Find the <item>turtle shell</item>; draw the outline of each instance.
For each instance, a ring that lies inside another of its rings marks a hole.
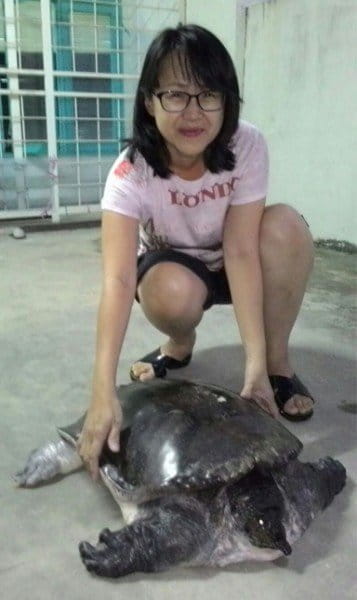
[[[117,458],[110,457],[111,462],[115,461],[123,479],[131,487],[150,491],[150,496],[184,488],[198,490],[239,479],[256,467],[265,470],[284,465],[299,454],[303,444],[279,422],[257,406],[254,402],[242,398],[237,394],[218,386],[181,380],[156,379],[148,383],[133,383],[119,388],[119,396],[123,410],[123,422],[121,434],[121,450]],[[75,442],[83,423],[83,418],[69,427],[59,429],[61,435]],[[109,460],[103,457],[102,463]]]

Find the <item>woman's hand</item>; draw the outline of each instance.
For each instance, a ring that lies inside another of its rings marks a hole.
[[[119,439],[122,420],[122,412],[120,404],[114,391],[107,397],[94,398],[92,403],[88,411],[77,445],[78,452],[94,480],[97,479],[99,471],[98,460],[103,447],[106,440],[111,451],[115,452],[119,452]]]
[[[267,374],[259,375],[246,375],[244,385],[240,395],[245,398],[252,400],[258,404],[258,405],[276,419],[280,415],[274,398],[274,394]]]

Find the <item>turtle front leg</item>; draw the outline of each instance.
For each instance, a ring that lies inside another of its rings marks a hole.
[[[187,564],[199,561],[203,557],[212,537],[207,526],[206,509],[195,500],[190,506],[172,502],[162,506],[157,504],[149,516],[138,520],[118,531],[112,532],[108,529],[104,529],[100,534],[98,543],[95,547],[87,542],[81,542],[79,546],[80,555],[88,571],[92,572],[100,576],[113,577],[119,577],[136,572],[152,572],[164,570],[170,567],[183,563]]]
[[[31,452],[23,469],[15,474],[13,478],[16,484],[20,487],[32,487],[49,480],[59,474],[67,474],[77,469],[82,466],[82,461],[74,447],[62,439],[55,442],[49,442],[43,446]]]

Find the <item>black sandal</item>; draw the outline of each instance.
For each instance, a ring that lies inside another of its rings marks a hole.
[[[152,366],[156,377],[161,378],[165,377],[167,373],[167,369],[177,369],[182,368],[186,366],[190,363],[192,356],[192,352],[188,355],[182,360],[178,360],[171,357],[167,355],[162,354],[160,347],[155,350],[137,361],[137,362],[141,362],[150,363]],[[139,381],[139,377],[134,375],[133,371],[133,367],[131,367],[130,372],[130,378],[134,381]]]
[[[315,401],[308,390],[295,374],[291,378],[278,375],[271,375],[269,378],[273,390],[276,403],[282,416],[291,421],[304,421],[310,418],[313,414],[312,408],[309,412],[301,414],[291,414],[284,411],[284,406],[291,397],[297,394],[310,398],[315,404]]]

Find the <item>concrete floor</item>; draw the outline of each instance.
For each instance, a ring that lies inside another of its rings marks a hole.
[[[5,228],[0,232],[1,312],[0,374],[1,380],[0,462],[1,500],[0,590],[3,599],[67,600],[124,598],[133,593],[138,600],[214,599],[235,594],[240,600],[271,599],[341,600],[357,598],[355,571],[357,515],[355,481],[357,476],[356,445],[356,364],[353,307],[356,297],[354,273],[355,257],[328,250],[318,250],[314,274],[291,340],[291,350],[296,370],[310,388],[317,401],[314,418],[303,424],[285,424],[305,443],[303,458],[316,458],[329,454],[341,460],[347,469],[349,477],[346,488],[296,545],[290,558],[266,564],[246,563],[222,569],[178,569],[158,574],[135,574],[117,582],[90,577],[80,561],[77,545],[82,538],[93,542],[104,525],[117,529],[122,521],[116,506],[103,486],[93,483],[85,472],[78,472],[54,484],[31,490],[15,489],[10,475],[21,467],[29,451],[56,436],[54,424],[67,424],[79,416],[89,401],[89,386],[94,350],[95,321],[100,285],[99,229],[91,229],[29,233],[26,239],[14,240]],[[181,376],[221,384],[238,390],[242,382],[243,355],[230,307],[216,307],[207,313],[199,328],[194,360]],[[139,307],[135,304],[125,343],[119,375],[122,382],[128,382],[128,368],[132,361],[151,349],[161,341],[160,335],[146,323]]]

